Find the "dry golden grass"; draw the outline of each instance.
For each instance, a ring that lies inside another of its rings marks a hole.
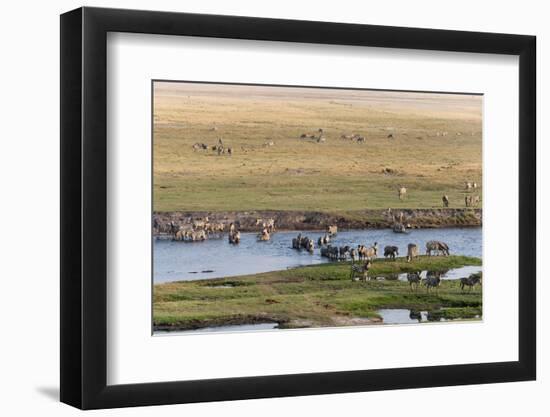
[[[154,110],[154,211],[210,210],[214,211],[267,209],[286,210],[352,211],[361,209],[396,207],[418,208],[441,207],[442,194],[448,194],[452,207],[464,207],[464,181],[474,181],[481,185],[482,168],[481,111],[482,98],[478,96],[386,92],[368,91],[282,88],[174,83],[155,83]],[[191,146],[197,142],[214,146],[220,136],[234,154],[218,156],[213,150],[195,152]],[[322,127],[327,141],[323,143],[298,138],[303,133],[314,133]],[[367,137],[364,144],[340,139],[343,134],[359,134]],[[401,202],[397,197],[397,188],[402,185],[408,188],[407,198]],[[395,174],[382,173],[385,168],[390,168]],[[272,140],[275,146],[262,146]],[[390,132],[395,139],[387,139]],[[449,132],[445,137],[438,133]]]

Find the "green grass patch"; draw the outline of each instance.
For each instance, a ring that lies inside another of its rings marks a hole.
[[[175,282],[155,285],[153,302],[154,316],[154,325],[158,328],[188,329],[218,325],[277,322],[284,328],[301,327],[343,326],[357,324],[356,319],[372,320],[376,322],[378,310],[384,308],[401,308],[434,312],[439,318],[452,319],[481,316],[482,304],[481,286],[470,292],[461,291],[458,280],[443,280],[437,292],[433,290],[428,293],[424,286],[412,292],[407,282],[387,279],[364,281],[350,281],[350,263],[342,262],[303,267],[287,270],[220,279]],[[402,257],[394,261],[379,259],[374,261],[370,273],[373,278],[420,270],[446,270],[468,265],[481,265],[481,259],[462,256],[436,257],[421,256],[409,264]]]

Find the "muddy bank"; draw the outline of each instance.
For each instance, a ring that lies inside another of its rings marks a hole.
[[[194,220],[208,217],[209,222],[226,224],[235,223],[240,231],[247,232],[254,232],[260,230],[256,220],[274,218],[276,229],[281,230],[325,230],[327,226],[335,224],[341,229],[374,229],[391,228],[395,219],[399,219],[402,213],[403,223],[412,228],[468,227],[479,227],[482,223],[482,209],[445,209],[407,209],[390,211],[386,210],[367,210],[337,213],[298,211],[257,211],[223,212],[196,211],[184,212],[158,212],[153,215],[154,234],[159,235],[169,231],[169,226],[171,222],[181,225],[189,224]]]
[[[217,327],[245,325],[266,324],[276,324],[279,326],[284,326],[288,320],[284,320],[266,315],[240,315],[236,316],[231,316],[227,317],[198,320],[191,320],[166,324],[161,324],[153,323],[153,332],[171,332],[195,330],[211,327],[213,328]]]

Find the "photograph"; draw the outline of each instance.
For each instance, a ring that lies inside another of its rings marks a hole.
[[[152,80],[152,149],[153,157],[152,250],[153,334],[186,334],[353,326],[394,325],[479,321],[483,320],[482,295],[482,155],[483,95],[459,92],[426,92],[193,82],[177,80]]]

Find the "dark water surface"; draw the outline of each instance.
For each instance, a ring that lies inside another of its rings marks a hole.
[[[316,240],[325,233],[305,231],[301,234],[314,239],[316,246],[314,254],[303,251],[298,251],[291,248],[291,241],[300,231],[274,233],[269,242],[257,242],[256,233],[242,233],[240,245],[229,245],[226,235],[219,239],[212,239],[202,242],[176,242],[169,240],[154,240],[154,283],[184,280],[193,280],[234,276],[281,270],[294,267],[330,262],[321,256]],[[388,229],[370,230],[357,230],[341,231],[330,243],[338,246],[363,244],[370,246],[376,241],[379,246],[379,256],[383,254],[383,248],[387,245],[399,246],[399,256],[406,256],[408,243],[416,243],[423,255],[425,250],[425,243],[430,240],[441,240],[449,245],[451,254],[482,257],[482,228],[442,228],[440,229],[415,229],[406,234],[397,234]],[[459,271],[458,275],[467,277],[467,271]],[[455,278],[451,270],[446,278]],[[476,271],[482,269],[476,266]]]

